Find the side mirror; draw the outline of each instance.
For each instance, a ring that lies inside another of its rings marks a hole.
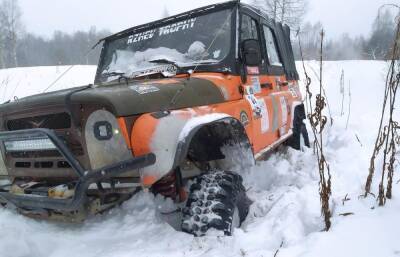
[[[256,66],[260,65],[262,61],[261,54],[261,50],[260,45],[258,40],[252,39],[247,39],[242,42],[241,51],[242,49],[242,58],[245,64],[249,66]]]

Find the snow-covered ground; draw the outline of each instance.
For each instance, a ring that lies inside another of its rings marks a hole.
[[[381,257],[400,256],[399,220],[400,206],[400,185],[394,184],[394,200],[388,202],[385,208],[378,207],[374,198],[358,198],[362,193],[369,165],[369,161],[377,131],[387,65],[383,62],[361,61],[342,61],[324,63],[324,82],[334,123],[327,126],[325,143],[326,155],[331,168],[333,185],[332,204],[333,211],[332,228],[329,232],[322,232],[324,227],[320,213],[318,189],[318,172],[315,157],[311,149],[303,153],[291,150],[278,152],[252,169],[243,173],[249,196],[254,202],[245,223],[230,237],[210,236],[199,238],[177,231],[165,223],[159,207],[171,207],[172,203],[152,196],[147,193],[140,193],[128,202],[104,215],[95,217],[80,225],[55,224],[23,217],[9,210],[0,210],[0,257],[78,256],[109,257],[136,256],[243,256],[272,257],[280,247],[276,256],[283,257],[368,257]],[[0,70],[0,82],[7,79],[9,85],[3,101],[15,95],[19,97],[36,92],[41,92],[64,68],[49,67],[11,70]],[[87,84],[93,81],[95,67],[78,67],[57,85],[61,88],[76,84]],[[318,87],[316,75],[313,70],[318,71],[318,62],[307,62],[306,67],[313,80],[313,92]],[[345,77],[345,91],[344,114],[341,115],[340,77],[343,69]],[[349,110],[349,87],[351,91],[351,112],[347,130],[346,126]],[[349,212],[355,213],[350,216],[339,216]],[[377,164],[377,169],[379,177],[381,164]],[[376,179],[373,188],[375,194],[377,189]],[[301,66],[298,62],[299,73],[303,74]],[[394,182],[400,178],[396,172]],[[346,195],[349,200],[342,202]]]
[[[19,98],[39,93],[64,89],[69,87],[86,85],[94,82],[94,79],[96,71],[96,66],[92,66],[76,65],[71,70],[69,66],[49,66],[25,68],[5,69],[0,69],[0,104],[15,97]],[[58,82],[52,85],[62,74],[70,69]]]

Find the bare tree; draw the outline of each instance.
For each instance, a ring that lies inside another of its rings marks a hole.
[[[5,49],[4,51],[5,46],[4,41],[4,36],[2,28],[0,28],[0,69],[4,69],[5,67],[4,53]]]
[[[319,22],[314,24],[308,22],[301,26],[301,27],[298,31],[298,36],[301,41],[302,45],[302,54],[304,59],[307,60],[317,60],[319,56],[318,55],[318,49],[320,41],[320,32],[323,28],[322,23]],[[294,45],[295,58],[300,59],[300,50],[298,45]]]
[[[395,25],[393,16],[390,10],[387,10],[383,13],[379,13],[376,18],[373,25],[371,37],[367,45],[365,50],[367,54],[371,59],[376,60],[383,60],[390,59],[390,54],[393,43],[396,26]]]
[[[400,21],[397,21],[397,27],[393,41],[393,46],[389,48],[391,52],[391,60],[389,70],[386,77],[386,82],[380,122],[378,133],[375,143],[374,149],[370,161],[370,166],[365,188],[365,198],[371,193],[371,188],[372,182],[375,172],[376,159],[381,155],[383,155],[383,160],[381,178],[379,186],[379,193],[378,198],[380,207],[381,206],[385,205],[387,199],[392,199],[393,176],[395,171],[395,163],[397,160],[397,149],[400,137],[399,132],[400,127],[399,122],[395,120],[395,110],[398,105],[396,97],[400,88],[400,65],[398,57],[400,56]]]
[[[298,29],[305,14],[307,10],[307,0],[253,0],[253,3],[267,13],[270,17],[277,21],[284,23],[288,25],[293,29]]]
[[[101,47],[98,47],[88,54],[89,49],[101,39],[109,36],[112,32],[105,30],[98,30],[93,26],[87,31],[77,31],[71,34],[63,32],[56,31],[51,38],[45,38],[26,32],[23,36],[19,38],[17,50],[18,64],[23,67],[30,66],[57,65],[68,65],[85,64],[96,65],[99,59]]]
[[[21,18],[22,13],[17,0],[3,0],[0,4],[0,16],[1,46],[2,50],[1,53],[4,61],[2,66],[16,67],[18,66],[17,51],[17,46],[18,40],[22,32],[23,28]]]

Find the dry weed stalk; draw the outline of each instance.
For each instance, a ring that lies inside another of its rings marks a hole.
[[[345,81],[344,70],[342,69],[340,80],[340,94],[342,95],[341,104],[341,116],[345,115],[344,114],[344,105],[345,91],[344,87],[345,85]]]
[[[399,124],[394,119],[393,114],[395,109],[397,92],[399,88],[400,80],[400,62],[397,60],[400,54],[400,48],[399,44],[400,40],[400,22],[398,20],[394,44],[391,55],[391,61],[388,73],[387,73],[385,89],[380,122],[378,133],[370,163],[369,174],[366,183],[364,196],[367,197],[371,192],[371,186],[375,170],[375,165],[376,159],[383,148],[383,164],[379,188],[378,201],[380,206],[383,206],[386,202],[386,200],[392,198],[392,192],[393,176],[396,158],[399,135]],[[386,189],[385,187],[385,178],[387,179]]]
[[[323,52],[324,32],[322,29],[321,34],[320,56],[319,85],[319,92],[316,97],[315,109],[312,104],[312,94],[310,90],[311,80],[306,71],[302,52],[301,43],[299,37],[299,45],[306,81],[307,102],[309,113],[307,115],[311,125],[314,138],[314,147],[317,157],[320,181],[319,182],[319,190],[321,205],[321,212],[324,216],[325,228],[327,232],[330,229],[331,225],[330,217],[331,218],[330,204],[329,204],[331,193],[331,175],[329,166],[324,155],[323,142],[323,131],[327,122],[327,117],[322,113],[327,104],[324,97],[323,80]]]
[[[350,121],[351,111],[352,98],[351,91],[351,84],[349,80],[348,93],[348,100],[349,98],[348,107],[348,111],[346,123],[346,130],[348,129],[349,121]]]

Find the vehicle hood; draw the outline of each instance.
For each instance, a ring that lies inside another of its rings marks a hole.
[[[73,105],[78,104],[85,106],[85,104],[94,104],[102,106],[110,110],[117,116],[128,116],[138,114],[154,112],[169,109],[176,109],[220,103],[224,101],[224,96],[218,87],[213,83],[207,79],[193,78],[184,78],[176,79],[169,79],[155,80],[127,83],[119,83],[106,85],[87,87],[79,87],[71,89],[36,95],[20,99],[0,106],[0,114],[3,116],[18,112],[19,113],[39,108],[47,108],[53,106],[60,106],[69,104]]]

